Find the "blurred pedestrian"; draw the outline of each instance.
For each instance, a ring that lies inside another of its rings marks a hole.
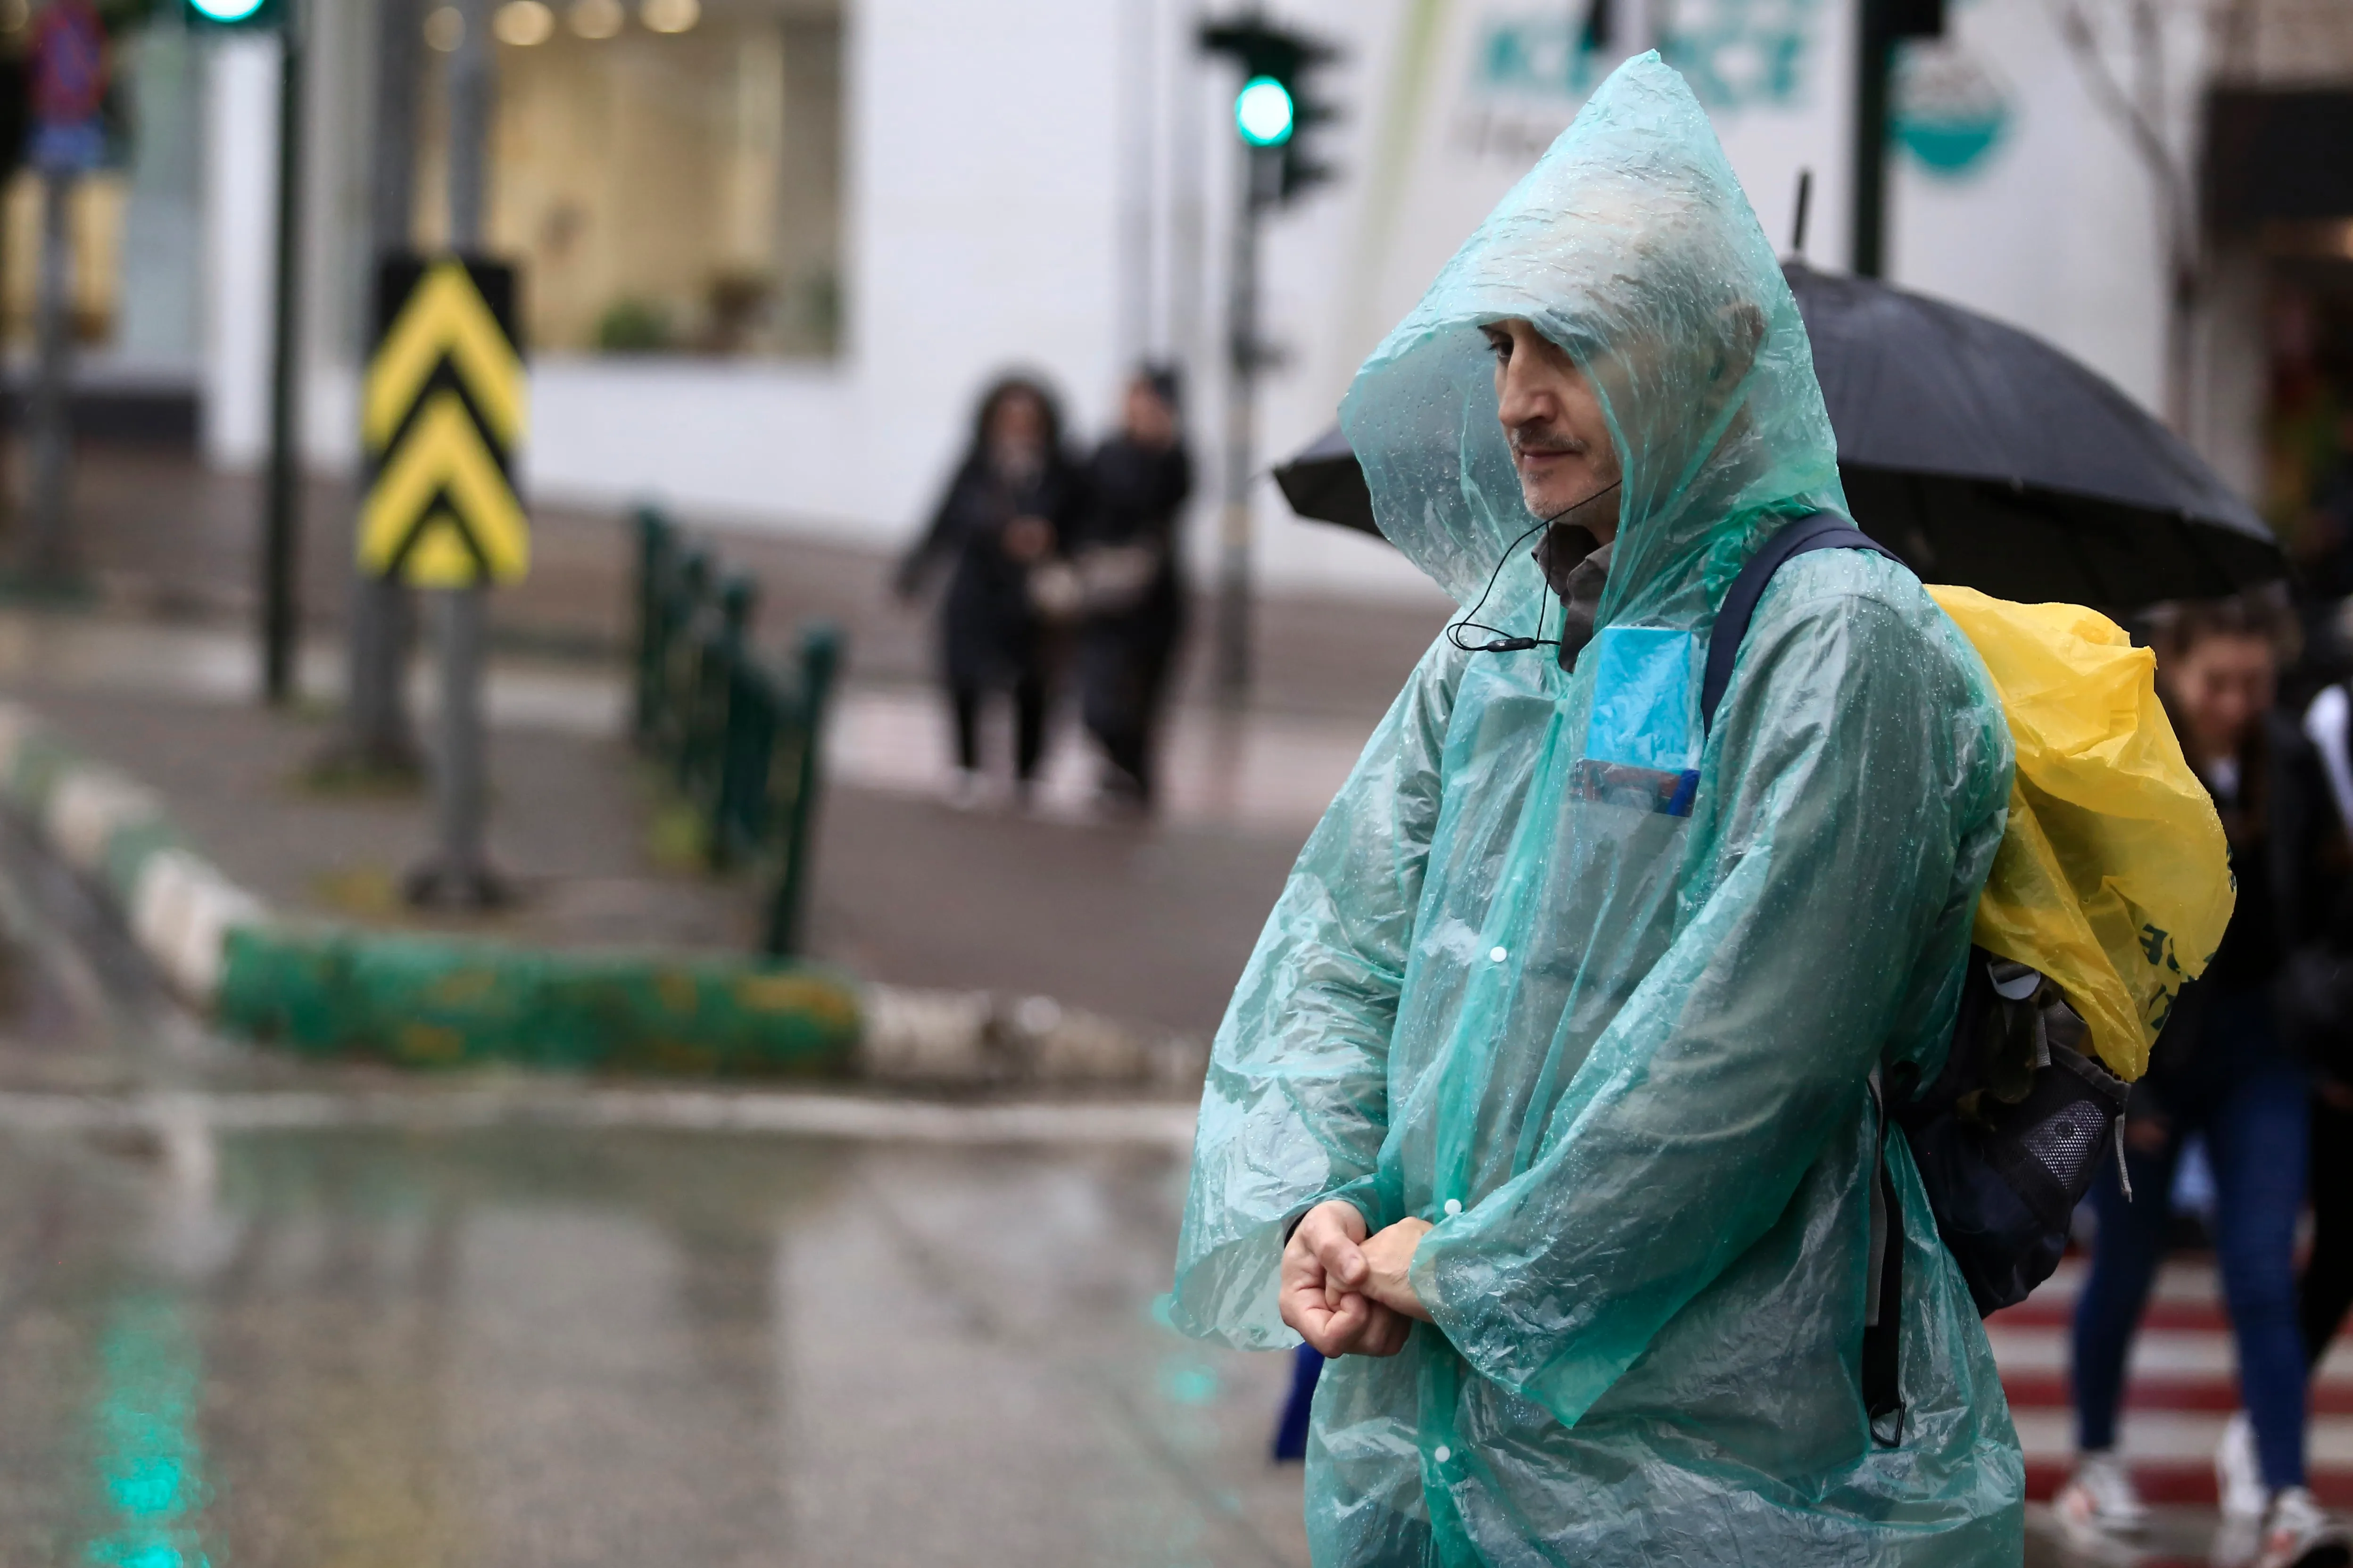
[[[2216,1258],[2236,1342],[2244,1415],[2232,1422],[2217,1459],[2227,1527],[2249,1540],[2246,1556],[2266,1568],[2344,1562],[2345,1537],[2306,1488],[2306,1358],[2297,1319],[2294,1248],[2307,1171],[2306,1072],[2275,1020],[2272,992],[2284,953],[2315,934],[2327,891],[2316,871],[2327,809],[2314,752],[2296,725],[2274,710],[2274,681],[2295,624],[2284,606],[2251,597],[2170,607],[2152,626],[2159,689],[2189,761],[2211,793],[2230,845],[2237,891],[2235,913],[2204,976],[2183,990],[2154,1047],[2147,1074],[2134,1089],[2123,1142],[2131,1198],[2111,1168],[2091,1194],[2098,1226],[2092,1264],[2073,1325],[2073,1381],[2081,1458],[2056,1505],[2063,1521],[2078,1532],[2131,1533],[2148,1518],[2115,1443],[2128,1352],[2166,1244],[2174,1177],[2186,1139],[2202,1135],[2216,1188]]]
[[[2353,1301],[2353,683],[2338,682],[2323,689],[2311,703],[2303,725],[2325,779],[2334,832],[2323,847],[2321,864],[2339,890],[2324,938],[2291,957],[2279,989],[2280,1001],[2313,1074],[2309,1194],[2314,1222],[2310,1250],[2300,1287],[2300,1317],[2308,1365],[2318,1368]]]
[[[2353,669],[2353,639],[2344,620],[2344,607],[2353,601],[2353,413],[2340,413],[2324,424],[2333,441],[2324,454],[2313,453],[2309,489],[2289,539],[2297,598],[2306,634],[2305,673],[2336,680]]]
[[[1083,508],[1083,476],[1064,447],[1059,405],[1042,382],[1018,374],[999,379],[982,397],[968,447],[923,538],[902,561],[895,582],[902,597],[913,598],[942,563],[952,563],[940,626],[942,672],[952,710],[958,764],[951,798],[960,805],[975,804],[982,794],[983,757],[980,732],[984,706],[993,695],[1010,694],[1015,714],[1014,780],[1017,796],[1027,802],[1043,753],[1050,697],[1050,659],[1044,622],[1036,605],[1033,579],[1055,560],[1073,533]]]
[[[1124,395],[1123,424],[1095,452],[1089,468],[1089,505],[1073,559],[1085,586],[1086,615],[1077,651],[1082,719],[1108,759],[1105,795],[1145,806],[1155,792],[1155,742],[1187,613],[1177,552],[1177,529],[1192,484],[1192,462],[1180,428],[1179,383],[1173,369],[1147,366],[1131,381]]]

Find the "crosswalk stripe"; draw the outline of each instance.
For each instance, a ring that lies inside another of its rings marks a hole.
[[[2233,1375],[2145,1374],[2131,1379],[2125,1400],[2126,1409],[2143,1409],[2233,1412],[2241,1406],[2241,1396]],[[2064,1371],[2003,1369],[2001,1382],[2013,1410],[2071,1407],[2068,1378]],[[2314,1415],[2353,1415],[2353,1386],[2337,1381],[2316,1385],[2310,1396]]]
[[[2240,1407],[2234,1342],[2211,1263],[2177,1259],[2163,1269],[2132,1349],[2119,1441],[2146,1501],[2211,1506],[2217,1500],[2212,1458],[2230,1415]],[[1989,1319],[1988,1334],[2026,1458],[2029,1498],[2046,1501],[2063,1485],[2074,1460],[2074,1421],[2069,1394],[2070,1325],[2086,1268],[2073,1258],[2029,1301]],[[2311,1487],[2325,1507],[2353,1507],[2353,1345],[2341,1338],[2326,1357],[2313,1382],[2307,1446]]]
[[[2165,1410],[2138,1410],[2126,1418],[2123,1446],[2137,1466],[2143,1462],[2193,1462],[2210,1466],[2229,1413]],[[2029,1457],[2073,1454],[2073,1415],[2068,1408],[2012,1409],[2013,1421]],[[2308,1461],[2313,1468],[2334,1469],[2353,1481],[2353,1417],[2322,1416],[2309,1423],[2307,1443]]]
[[[2228,1313],[2219,1302],[2154,1300],[2147,1304],[2141,1320],[2142,1328],[2228,1332]],[[1996,1314],[1988,1323],[2010,1327],[2063,1327],[2071,1323],[2075,1304],[2073,1295],[2063,1300],[2038,1295],[2022,1304]]]
[[[2211,1458],[2143,1460],[2136,1457],[2131,1469],[2142,1500],[2152,1505],[2191,1505],[2211,1508],[2218,1503],[2218,1492]],[[2038,1456],[2029,1453],[2026,1463],[2026,1495],[2031,1502],[2050,1502],[2064,1484],[2072,1471],[2072,1457]],[[2314,1467],[2309,1475],[2309,1487],[2320,1505],[2330,1510],[2353,1510],[2353,1471]]]

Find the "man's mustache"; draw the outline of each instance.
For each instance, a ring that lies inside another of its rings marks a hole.
[[[1515,431],[1509,434],[1509,444],[1515,457],[1533,455],[1551,456],[1563,455],[1583,455],[1590,449],[1588,444],[1570,437],[1541,433],[1524,434]]]

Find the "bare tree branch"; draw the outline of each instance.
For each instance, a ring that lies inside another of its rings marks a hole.
[[[2123,7],[2134,78],[2129,86],[2118,78],[2085,0],[2049,0],[2055,22],[2093,103],[2125,132],[2128,143],[2155,183],[2166,274],[2164,401],[2168,421],[2179,433],[2188,434],[2193,416],[2195,328],[2208,269],[2189,157],[2177,154],[2166,131],[2169,107],[2163,0],[2112,0]],[[2187,0],[2204,13],[2216,43],[2222,42],[2232,18],[2228,9],[2242,0]]]
[[[2168,142],[2158,118],[2162,111],[2162,44],[2156,8],[2150,0],[2134,0],[2131,9],[2136,47],[2142,71],[2138,99],[2114,73],[2096,30],[2081,0],[2052,0],[2053,17],[2094,101],[2126,132],[2128,141],[2158,185],[2168,261],[2178,288],[2185,279],[2194,279],[2198,267],[2196,220],[2189,171]]]

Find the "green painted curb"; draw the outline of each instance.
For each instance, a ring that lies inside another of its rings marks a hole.
[[[269,926],[231,931],[215,1013],[224,1026],[304,1056],[361,1058],[434,1068],[502,1062],[543,1068],[701,1075],[810,1075],[846,1069],[859,1038],[861,1018],[857,991],[848,980],[825,971],[709,959],[562,952],[428,937]]]
[[[22,706],[0,700],[0,796],[16,806],[52,850],[114,900],[134,938],[184,998],[227,1029],[311,1057],[360,1058],[427,1068],[504,1062],[537,1068],[700,1075],[777,1076],[838,1072],[849,1067],[864,1025],[860,991],[849,978],[825,969],[751,959],[543,951],[497,943],[288,923],[189,847],[155,795],[109,767],[84,760]]]

